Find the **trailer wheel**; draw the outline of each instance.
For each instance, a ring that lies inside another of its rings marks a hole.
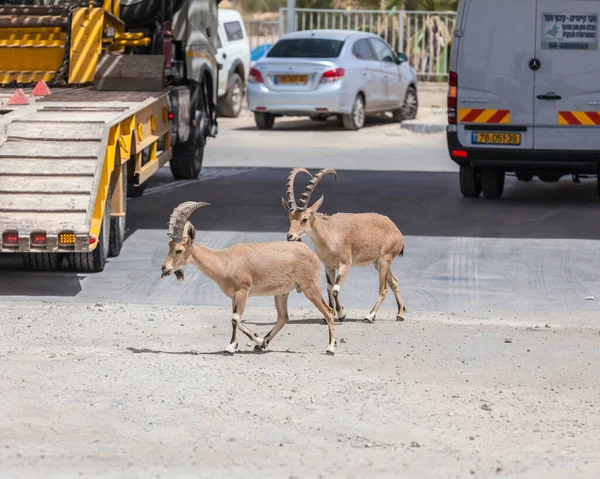
[[[125,239],[126,227],[127,194],[127,178],[126,171],[123,171],[121,175],[122,179],[123,211],[124,215],[119,217],[111,217],[110,222],[110,236],[108,256],[111,257],[115,257],[119,256],[121,250]]]
[[[111,220],[111,205],[112,191],[109,191],[99,236],[97,247],[92,252],[86,253],[72,253],[67,256],[69,267],[79,272],[94,273],[103,271],[109,253]]]
[[[482,191],[485,198],[499,198],[502,196],[505,182],[505,172],[498,168],[490,167],[482,168]]]
[[[55,271],[59,269],[62,261],[62,254],[56,253],[26,253],[23,255],[24,265],[27,270],[34,271]]]
[[[174,179],[178,180],[183,179],[196,179],[201,170],[206,139],[205,131],[207,122],[209,118],[206,95],[204,90],[204,85],[201,84],[193,90],[196,100],[193,105],[191,114],[192,122],[190,126],[190,135],[188,139],[185,143],[178,143],[173,148],[173,156],[169,163]]]

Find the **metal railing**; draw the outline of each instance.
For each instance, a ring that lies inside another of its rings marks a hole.
[[[256,48],[262,45],[274,44],[280,37],[280,21],[245,21],[244,23],[250,46],[251,53]]]
[[[448,64],[456,14],[455,12],[441,11],[432,12],[420,11],[402,11],[311,9],[298,8],[293,11],[293,18],[288,19],[287,8],[280,8],[278,22],[249,22],[245,24],[278,24],[278,38],[288,32],[288,25],[293,27],[294,31],[317,29],[345,29],[366,31],[377,34],[386,40],[396,51],[405,53],[421,79],[431,81],[446,81],[448,73]],[[254,43],[261,44],[259,37]]]

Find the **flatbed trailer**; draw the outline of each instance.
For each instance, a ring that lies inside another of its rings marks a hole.
[[[210,70],[202,66],[209,55],[185,45],[182,50],[185,55],[183,81],[167,84],[162,78],[165,56],[140,55],[105,55],[103,72],[100,59],[87,74],[73,83],[52,81],[56,72],[51,70],[62,57],[56,54],[55,64],[35,70],[8,71],[2,68],[2,59],[12,48],[2,49],[7,45],[38,54],[35,48],[52,48],[71,41],[71,57],[77,54],[75,40],[69,40],[69,35],[56,39],[60,32],[54,24],[62,19],[54,6],[46,6],[30,17],[32,7],[0,7],[0,93],[0,253],[23,254],[26,267],[33,270],[57,270],[65,258],[70,269],[84,272],[101,272],[108,256],[118,256],[124,241],[127,197],[140,195],[146,181],[172,158],[178,146],[182,157],[172,170],[176,178],[197,177],[197,150],[203,148],[206,137],[215,135],[216,104],[211,104],[209,95],[218,78],[209,78]],[[94,15],[105,14],[104,29],[119,24],[117,0],[98,8],[74,7],[68,2],[70,15],[61,27],[72,35],[77,29],[73,17],[84,13],[92,27]],[[127,33],[122,28],[117,47],[147,45],[150,41],[144,33]],[[29,33],[17,33],[1,14],[13,13],[15,8],[22,15],[15,17]],[[139,66],[152,73],[137,83],[151,85],[150,91],[133,91]],[[39,26],[41,17],[47,22],[49,14],[54,17],[49,25]],[[180,9],[193,0],[177,0]],[[180,36],[184,39],[198,32],[188,32],[189,28]],[[68,74],[81,76],[85,68]],[[9,84],[17,82],[21,88],[11,88]],[[91,31],[83,28],[82,38]],[[96,42],[106,41],[102,34]],[[104,82],[105,89],[97,87]]]

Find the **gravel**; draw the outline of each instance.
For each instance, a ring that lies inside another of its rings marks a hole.
[[[228,477],[326,478],[403,477],[541,477],[595,477],[600,469],[600,357],[598,321],[594,312],[564,319],[565,314],[522,315],[497,312],[480,315],[413,313],[402,323],[395,321],[393,311],[384,313],[374,324],[364,324],[358,312],[349,311],[347,321],[337,325],[338,347],[335,357],[326,356],[327,328],[310,308],[291,311],[291,321],[263,354],[256,354],[240,339],[241,350],[233,357],[221,354],[231,335],[229,308],[144,306],[112,303],[66,304],[0,302],[0,365],[0,461],[3,477]],[[247,308],[244,318],[248,327],[264,335],[273,324],[274,309]],[[503,343],[508,334],[519,348]]]

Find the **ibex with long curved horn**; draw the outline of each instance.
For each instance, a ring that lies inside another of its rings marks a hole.
[[[400,294],[398,282],[391,270],[393,260],[404,253],[404,241],[401,233],[396,226],[388,217],[375,213],[338,213],[330,216],[317,212],[324,200],[324,195],[310,207],[309,202],[313,192],[322,179],[328,175],[333,175],[337,182],[337,172],[331,168],[323,169],[313,177],[305,168],[294,168],[289,174],[286,187],[286,197],[282,198],[283,206],[288,210],[290,225],[287,237],[290,242],[300,241],[305,234],[313,241],[317,255],[325,267],[330,307],[335,307],[338,318],[343,321],[346,314],[339,297],[339,292],[351,266],[365,267],[373,263],[379,274],[379,296],[377,302],[365,319],[369,323],[373,321],[388,291],[387,284],[392,288],[398,305],[397,319],[402,322],[406,308]],[[297,203],[294,192],[294,181],[297,174],[302,172],[310,175],[311,179]]]
[[[188,201],[181,204],[173,210],[169,223],[169,251],[162,267],[162,277],[174,274],[179,281],[184,279],[183,268],[192,262],[205,275],[215,282],[227,297],[232,299],[233,314],[232,319],[233,331],[230,343],[225,349],[226,353],[233,354],[238,348],[238,328],[256,344],[255,350],[266,349],[269,343],[289,320],[287,304],[289,293],[295,289],[306,296],[324,316],[329,328],[329,341],[326,353],[334,354],[335,341],[334,334],[334,311],[323,300],[320,287],[320,262],[310,248],[303,244],[280,241],[257,244],[238,244],[223,250],[213,250],[196,242],[196,230],[188,220],[193,212],[209,203]],[[262,339],[242,324],[242,317],[248,296],[274,296],[277,313],[277,322],[270,332]]]

